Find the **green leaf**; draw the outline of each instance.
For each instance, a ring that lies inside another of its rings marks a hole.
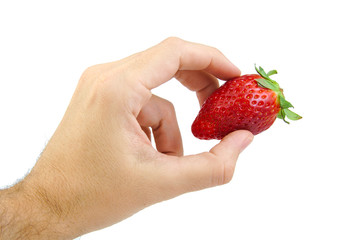
[[[282,109],[286,109],[291,107],[294,108],[292,104],[285,99],[283,95],[282,97],[282,94],[279,95],[280,101],[280,106]]]
[[[277,74],[277,70],[272,70],[268,72],[267,75],[270,76],[276,74]]]
[[[259,70],[255,64],[255,68],[259,75],[266,79],[269,79],[269,76],[267,75],[262,67],[259,67]]]
[[[292,111],[288,109],[284,109],[285,115],[291,120],[298,120],[302,118],[301,116]]]
[[[279,92],[280,91],[278,87],[279,86],[277,86],[272,82],[268,80],[263,78],[258,78],[260,79],[256,79],[256,80],[260,85],[264,87],[272,90],[276,92]]]
[[[259,68],[260,73],[263,73],[261,74],[267,76],[266,72],[264,70],[260,65]]]
[[[290,124],[287,120],[286,122],[285,115],[286,117],[285,110],[286,109],[281,109],[279,113],[278,114],[278,118],[282,119],[285,123]]]

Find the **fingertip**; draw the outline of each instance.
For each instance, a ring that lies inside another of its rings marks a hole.
[[[241,76],[241,70],[231,61],[224,55],[223,55],[227,61],[227,67],[228,65],[227,69],[226,67],[227,71],[226,77],[222,78],[221,79],[226,81],[231,79],[237,77]]]
[[[220,143],[213,147],[211,150],[214,154],[224,155],[228,155],[228,153],[236,154],[240,154],[253,140],[254,136],[253,135],[250,131],[244,130],[238,130],[229,134],[222,139]]]
[[[241,70],[235,65],[231,62],[230,61],[231,67],[231,74],[229,78],[223,80],[229,80],[234,78],[237,77],[241,76]]]
[[[233,132],[225,137],[226,139],[227,137],[231,138],[231,142],[235,142],[240,152],[240,153],[250,145],[254,138],[254,136],[250,131],[246,130],[238,130],[234,132]],[[223,140],[225,140],[224,138]]]
[[[226,61],[222,62],[222,66],[219,62],[216,67],[214,63],[213,69],[207,69],[208,71],[216,77],[222,80],[226,81],[232,79],[241,75],[241,73],[240,69],[236,66],[229,60],[225,56]]]
[[[235,77],[237,77],[241,76],[241,70],[237,67],[234,65],[235,69],[236,67]]]

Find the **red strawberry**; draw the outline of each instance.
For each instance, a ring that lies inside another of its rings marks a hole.
[[[291,120],[298,120],[302,117],[288,109],[293,105],[285,99],[283,92],[278,83],[270,78],[271,75],[278,73],[275,69],[267,73],[260,67],[256,68],[257,74],[245,75],[229,80],[214,92],[204,103],[198,115],[192,125],[192,131],[195,137],[202,139],[221,139],[228,134],[236,130],[243,129],[249,130],[255,135],[269,128],[274,122],[277,117],[282,119],[288,123],[285,119],[286,115]]]

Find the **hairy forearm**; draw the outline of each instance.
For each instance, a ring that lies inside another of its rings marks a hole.
[[[22,183],[20,183],[10,188],[0,191],[0,240],[9,240],[16,239],[14,240],[29,239],[67,239],[60,234],[54,225],[54,221],[51,215],[48,211],[45,211],[30,193],[26,192],[25,188]]]
[[[4,190],[0,191],[0,239],[39,239],[40,235],[42,235],[45,230],[45,227],[41,220],[41,216],[37,216],[37,213],[34,213],[34,206],[31,205],[28,196],[26,196],[22,188],[22,184],[20,183],[15,186],[11,188]]]

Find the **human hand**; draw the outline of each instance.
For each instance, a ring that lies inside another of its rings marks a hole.
[[[218,87],[218,78],[226,80],[240,75],[240,71],[215,48],[188,42],[175,38],[170,38],[153,47],[119,61],[92,66],[83,73],[67,110],[61,122],[32,171],[20,184],[20,189],[26,192],[26,199],[37,205],[36,214],[45,214],[44,221],[52,224],[46,224],[46,231],[51,237],[53,232],[60,237],[75,237],[117,223],[144,208],[155,203],[172,198],[181,194],[227,183],[231,180],[238,155],[253,140],[253,135],[247,131],[237,131],[228,135],[208,152],[183,157],[183,147],[174,109],[170,102],[152,94],[150,90],[175,77],[185,86],[191,90],[196,91],[200,104]],[[150,141],[151,129],[156,143],[156,151]]]

